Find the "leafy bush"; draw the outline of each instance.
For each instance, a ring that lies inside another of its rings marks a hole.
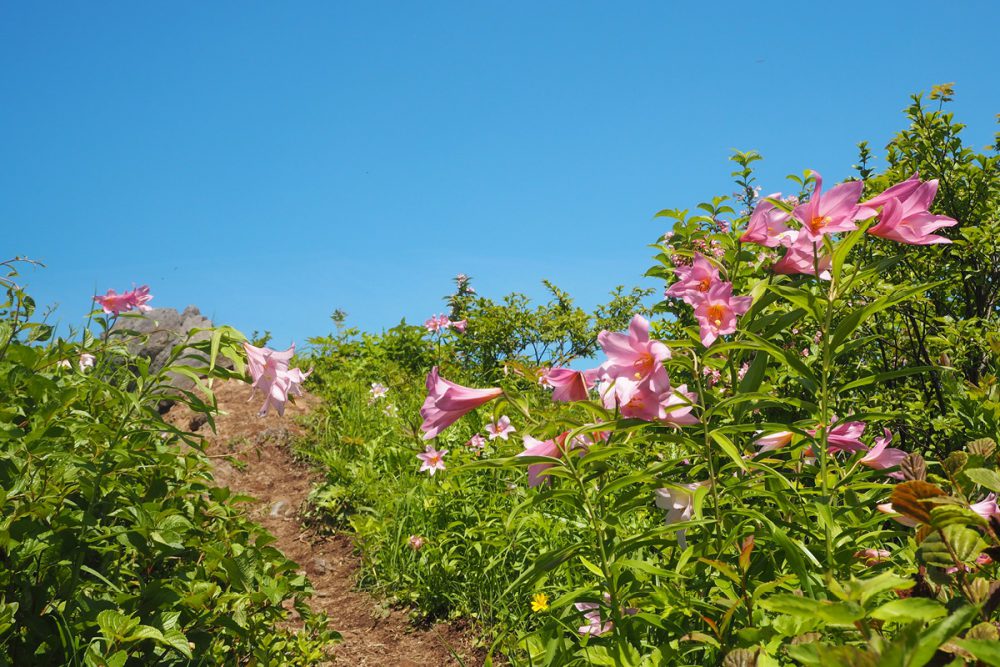
[[[221,326],[203,343],[175,345],[166,368],[151,374],[148,360],[130,355],[126,344],[137,335],[127,328],[128,317],[96,316],[97,335],[85,328],[74,341],[55,338],[51,326],[31,320],[36,306],[16,282],[16,262],[6,262],[9,274],[1,280],[8,299],[0,307],[0,544],[0,664],[126,665],[151,664],[315,664],[325,659],[336,634],[305,605],[311,587],[295,565],[272,546],[273,538],[242,515],[230,490],[214,486],[199,437],[165,421],[156,408],[162,399],[183,403],[212,422],[217,407],[206,378],[242,377],[243,359],[240,333]],[[285,602],[292,603],[305,620],[305,629],[296,633],[276,625],[286,618]],[[172,389],[167,375],[173,372],[195,380],[196,390]],[[216,363],[222,357],[234,361],[237,371],[227,371]]]

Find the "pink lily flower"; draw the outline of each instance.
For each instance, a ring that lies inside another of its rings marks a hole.
[[[907,453],[897,448],[887,447],[891,442],[893,435],[886,427],[884,431],[884,437],[876,438],[873,446],[858,462],[868,467],[879,470],[898,466],[906,458]],[[888,476],[897,479],[903,479],[902,472],[888,473]]]
[[[436,365],[427,376],[426,384],[428,395],[420,411],[421,416],[424,420],[420,428],[424,431],[423,439],[430,439],[472,410],[500,396],[503,392],[501,388],[478,389],[465,387],[441,378]]]
[[[543,441],[538,440],[528,435],[523,436],[524,443],[526,448],[516,456],[536,456],[557,459],[562,456],[563,451],[560,445],[565,439],[565,432],[555,438]],[[539,463],[528,467],[528,479],[529,487],[535,487],[541,484],[546,470],[552,467],[556,463]]]
[[[612,379],[623,377],[639,380],[662,371],[661,383],[665,378],[666,374],[661,362],[670,358],[670,351],[664,343],[649,338],[649,321],[640,315],[635,315],[630,324],[628,334],[603,331],[598,335],[598,342],[609,359],[597,370],[606,378]]]
[[[497,421],[486,425],[485,429],[491,441],[499,437],[506,441],[510,433],[516,430],[511,424],[510,420],[506,415],[502,415]]]
[[[601,604],[593,602],[581,602],[574,603],[574,607],[579,611],[584,613],[584,619],[588,624],[579,627],[578,631],[581,635],[588,636],[599,636],[609,632],[614,628],[614,624],[612,620],[604,621],[601,614]],[[622,614],[629,616],[639,613],[637,608],[622,608]],[[609,593],[604,593],[603,598],[606,605],[610,605],[611,599]]]
[[[554,388],[552,396],[553,401],[562,402],[567,402],[587,400],[589,396],[589,390],[593,387],[597,370],[580,371],[564,368],[554,368],[548,370],[540,381],[543,384]]]
[[[418,551],[424,547],[425,541],[423,537],[418,535],[411,535],[408,539],[408,544],[410,548],[414,551]]]
[[[609,632],[614,628],[614,624],[612,620],[603,621],[598,603],[575,603],[574,606],[578,611],[584,612],[584,619],[587,623],[579,627],[578,631],[581,635],[588,636],[600,636]]]
[[[149,293],[149,288],[146,284],[126,293],[126,295],[131,295],[132,303],[134,307],[142,312],[148,312],[152,310],[152,308],[146,304],[154,298]]]
[[[796,275],[816,275],[820,278],[827,280],[831,278],[829,271],[832,265],[832,257],[823,253],[822,243],[813,240],[799,231],[792,230],[783,235],[782,242],[788,248],[784,256],[772,265],[772,271],[779,274]],[[821,253],[817,260],[817,252]],[[819,272],[817,275],[817,261]]]
[[[970,508],[985,519],[989,520],[990,518],[998,513],[997,497],[995,493],[990,493],[982,501],[970,505]]]
[[[602,383],[599,389],[604,407],[609,410],[618,409],[623,417],[639,419],[646,421],[660,421],[678,426],[698,423],[698,419],[691,412],[698,395],[687,391],[687,385],[680,385],[675,391],[671,389],[665,370],[662,375],[658,374],[640,381],[622,377]]]
[[[788,213],[777,206],[770,200],[780,198],[780,193],[773,193],[759,202],[753,211],[746,230],[738,240],[743,243],[752,243],[771,248],[778,247],[781,243],[781,235],[790,230],[786,223],[790,217]]]
[[[464,320],[452,321],[450,322],[450,326],[460,333],[464,333],[467,327],[468,323],[466,319],[462,319]]]
[[[286,350],[281,352],[265,347],[256,347],[244,341],[242,345],[248,357],[248,368],[255,388],[260,378],[271,379],[280,371],[287,371],[289,362],[294,355],[295,347],[294,343]]]
[[[424,327],[432,333],[445,330],[452,324],[448,317],[442,314],[433,316],[424,322]]]
[[[666,511],[665,524],[669,525],[690,520],[693,510],[693,495],[700,487],[705,486],[707,482],[692,483],[657,489],[655,493],[655,503],[657,507]],[[682,549],[686,547],[686,531],[682,529],[677,531],[678,544]]]
[[[476,433],[466,442],[466,446],[467,446],[473,449],[480,450],[484,449],[486,442],[486,438],[480,434]]]
[[[867,447],[859,440],[866,427],[864,422],[856,421],[854,422],[835,422],[830,428],[827,434],[828,453],[833,454],[837,452],[853,452],[864,451]],[[807,431],[812,437],[817,437],[818,429],[812,429]]]
[[[909,527],[915,527],[919,524],[917,521],[909,517],[900,514],[895,511],[891,503],[883,503],[877,505],[876,508],[879,512],[886,514],[899,523]]]
[[[674,269],[674,273],[680,279],[665,290],[665,296],[679,298],[690,305],[694,306],[703,299],[712,287],[720,281],[718,268],[700,253],[695,253],[693,262],[691,266],[681,266]]]
[[[956,225],[958,221],[949,217],[930,213],[928,209],[936,193],[938,181],[932,180],[921,184],[904,200],[892,198],[885,203],[878,223],[867,231],[874,236],[914,245],[926,245],[952,242],[949,238],[932,233],[938,229]]]
[[[818,172],[812,171],[816,183],[814,193],[806,203],[797,205],[791,215],[802,224],[801,233],[811,240],[821,240],[823,235],[854,230],[858,228],[854,223],[861,213],[858,203],[863,189],[863,183],[859,181],[846,182],[836,186],[826,194],[822,193],[822,177]]]
[[[109,314],[118,315],[122,312],[126,312],[132,309],[132,300],[128,293],[118,295],[114,289],[109,289],[105,295],[101,296],[95,296],[94,301],[98,302],[102,307],[104,313]]]
[[[281,370],[276,373],[275,377],[269,380],[262,381],[259,386],[266,395],[264,404],[259,412],[260,417],[266,415],[270,407],[274,406],[279,415],[283,416],[286,403],[290,394],[303,396],[301,385],[312,371],[304,372],[297,368]]]
[[[860,206],[863,210],[860,219],[866,219],[875,216],[878,208],[882,207],[892,199],[906,200],[921,184],[918,173],[914,173],[910,178],[902,182],[896,184],[869,200],[860,204]]]
[[[702,300],[698,302],[694,310],[694,314],[699,324],[701,340],[706,347],[710,346],[720,335],[736,332],[738,317],[742,315],[750,308],[753,299],[749,296],[734,297],[732,293],[732,284],[727,282],[720,282],[712,286]]]
[[[670,392],[665,401],[660,402],[660,412],[658,416],[659,421],[677,426],[698,424],[700,420],[691,412],[697,399],[697,394],[687,390],[687,384],[682,384]]]
[[[443,461],[443,457],[448,453],[448,450],[437,451],[432,445],[427,445],[425,451],[417,454],[417,458],[422,461],[419,472],[427,471],[432,478],[437,470],[444,470],[446,467]]]
[[[773,451],[787,446],[792,441],[793,433],[789,431],[779,431],[762,436],[754,441],[754,445],[760,447],[760,452]]]
[[[141,312],[147,312],[152,309],[147,304],[153,297],[149,295],[149,287],[145,285],[121,294],[110,288],[104,296],[95,296],[94,300],[101,305],[104,313],[118,315],[138,308]]]
[[[260,348],[243,341],[243,346],[248,358],[248,366],[252,381],[252,387],[265,395],[265,402],[259,412],[261,416],[265,415],[271,406],[275,407],[280,415],[283,415],[285,403],[287,402],[289,393],[296,395],[302,395],[301,385],[312,371],[303,373],[300,369],[289,369],[289,362],[294,354],[295,344],[281,353],[266,347]]]
[[[372,382],[370,388],[370,402],[383,398],[387,395],[388,389],[385,385],[379,382]]]
[[[604,407],[609,410],[618,409],[623,417],[639,419],[646,421],[656,421],[660,414],[661,397],[669,391],[669,383],[664,391],[659,391],[656,387],[656,383],[648,381],[640,381],[624,377],[619,378],[601,383],[600,391]]]

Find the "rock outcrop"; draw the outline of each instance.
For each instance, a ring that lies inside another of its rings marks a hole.
[[[212,328],[213,322],[202,315],[197,307],[189,306],[182,312],[169,308],[155,308],[144,314],[142,318],[129,318],[118,320],[114,329],[127,329],[145,335],[130,342],[129,347],[131,353],[149,360],[151,372],[158,372],[164,368],[170,360],[171,350],[178,343],[185,339],[190,330]],[[193,380],[185,375],[170,373],[171,384],[178,389],[191,389],[194,385]],[[191,343],[211,339],[211,331],[201,331],[192,336]],[[194,366],[199,364],[194,360],[183,358],[173,363],[180,365]],[[220,366],[232,367],[229,359],[219,359]],[[160,406],[161,412],[169,408],[172,403],[164,400]]]

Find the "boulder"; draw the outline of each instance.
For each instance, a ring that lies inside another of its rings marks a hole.
[[[190,305],[181,312],[171,308],[155,308],[138,318],[131,317],[119,320],[114,326],[115,330],[126,329],[146,335],[141,338],[133,339],[128,346],[131,353],[149,360],[151,372],[158,372],[168,363],[173,346],[185,338],[189,331],[196,329],[212,328],[213,322],[202,315],[197,307]],[[171,385],[180,389],[191,389],[195,384],[189,377],[175,373],[170,373]],[[203,331],[195,334],[190,341],[195,342],[211,339],[211,331]],[[228,359],[220,358],[217,363],[228,368],[232,368],[232,364]],[[177,364],[184,365],[199,365],[194,360],[182,359]],[[170,402],[163,401],[160,406],[161,412],[170,408]]]

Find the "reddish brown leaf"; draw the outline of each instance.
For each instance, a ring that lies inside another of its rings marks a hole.
[[[908,517],[925,524],[930,523],[929,511],[931,506],[924,501],[929,498],[947,495],[944,491],[935,485],[924,481],[916,480],[901,482],[895,486],[890,501],[894,510]]]

